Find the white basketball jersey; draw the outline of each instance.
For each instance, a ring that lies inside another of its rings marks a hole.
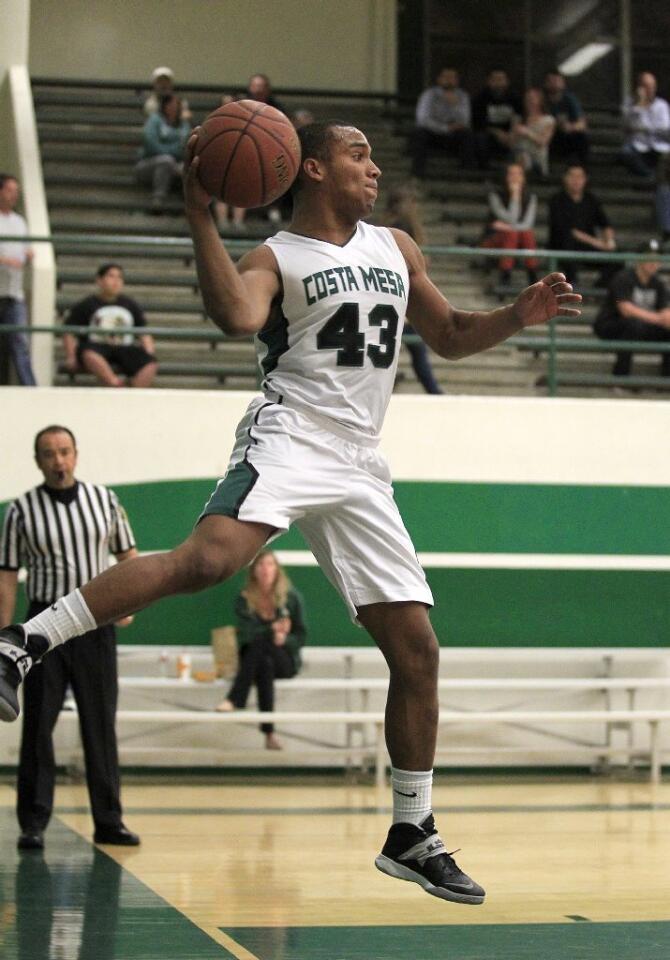
[[[353,237],[343,246],[282,231],[266,241],[278,261],[284,296],[265,327],[254,340],[263,376],[263,389],[268,397],[332,419],[352,431],[374,438],[379,434],[394,384],[409,289],[408,268],[390,230],[360,222]]]

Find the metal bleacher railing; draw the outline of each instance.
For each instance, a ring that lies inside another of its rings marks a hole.
[[[667,378],[652,375],[626,376],[572,372],[566,373],[559,369],[560,354],[608,354],[626,351],[651,354],[670,353],[670,342],[653,341],[604,340],[596,337],[570,336],[558,329],[562,326],[586,326],[588,321],[581,318],[555,317],[547,324],[548,332],[519,334],[509,339],[507,343],[521,350],[547,354],[547,366],[546,385],[549,396],[558,396],[561,384],[610,387],[620,385],[632,388],[669,388],[670,384]],[[650,253],[561,251],[553,250],[510,250],[464,247],[434,248],[426,247],[425,252],[431,254],[438,250],[451,255],[499,257],[512,255],[520,261],[527,257],[534,257],[546,263],[546,273],[560,269],[560,262],[567,260],[577,262],[585,267],[592,266],[599,268],[608,262],[619,264],[621,268],[636,262],[650,262]],[[663,266],[670,267],[670,255],[654,254],[652,258]]]
[[[618,377],[602,374],[567,372],[560,369],[560,355],[580,354],[608,354],[629,350],[636,353],[670,354],[670,342],[630,341],[608,341],[585,335],[571,336],[558,328],[565,326],[589,325],[587,320],[556,317],[546,325],[546,333],[542,329],[512,336],[506,343],[520,350],[547,357],[546,385],[549,396],[558,396],[560,385],[603,386],[626,385],[633,388],[670,388],[669,379],[650,375]],[[187,237],[128,236],[72,233],[48,236],[32,236],[25,238],[28,243],[52,243],[57,251],[103,248],[142,252],[152,251],[157,254],[171,252],[189,262],[193,259],[191,240]],[[605,261],[619,263],[622,267],[635,261],[649,261],[650,253],[592,252],[540,250],[514,250],[511,255],[520,260],[532,256],[546,263],[546,273],[556,270],[560,261],[568,258],[587,267],[591,264],[601,266]],[[212,344],[232,339],[214,328],[206,329],[151,326],[142,330],[158,339],[205,341]],[[451,257],[465,259],[510,256],[510,250],[462,246],[426,245],[424,251],[433,258]],[[81,328],[62,325],[19,327],[0,325],[0,335],[22,330],[32,335],[47,334],[59,336],[66,333],[81,334]],[[234,257],[255,246],[259,240],[225,239],[226,247]],[[242,371],[240,367],[217,364],[215,370],[223,375]],[[655,254],[653,259],[670,268],[670,254]],[[418,336],[405,334],[402,341],[409,342],[418,340]],[[252,376],[250,366],[243,371]],[[11,238],[0,236],[0,241]]]

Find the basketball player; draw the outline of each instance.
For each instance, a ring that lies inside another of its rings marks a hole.
[[[190,139],[185,172],[185,201],[204,304],[211,319],[230,336],[254,335],[263,377],[262,395],[252,401],[239,426],[228,470],[213,492],[191,536],[173,551],[128,561],[97,577],[25,624],[0,631],[0,714],[7,721],[18,715],[16,689],[31,665],[56,644],[140,609],[163,596],[199,590],[223,581],[250,562],[268,540],[295,522],[355,619],[371,634],[389,664],[390,682],[386,714],[386,738],[392,764],[393,824],[376,866],[386,874],[417,883],[430,894],[459,903],[480,904],[485,891],[460,870],[437,833],[431,810],[431,788],[438,716],[437,680],[439,647],[427,614],[434,601],[393,499],[389,470],[376,445],[393,386],[405,316],[435,352],[446,358],[460,358],[492,346],[529,325],[544,323],[556,315],[577,316],[579,299],[561,273],[553,273],[523,291],[513,305],[486,313],[455,310],[428,278],[420,249],[403,231],[370,226],[363,220],[373,211],[380,173],[363,132],[340,121],[301,128],[302,164],[294,189],[294,214],[291,226],[244,256],[236,267],[223,247],[209,209],[210,199],[197,180],[198,159],[192,159],[197,133]]]

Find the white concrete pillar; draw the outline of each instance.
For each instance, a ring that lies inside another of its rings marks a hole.
[[[8,129],[7,123],[10,109],[8,83],[8,72],[11,66],[18,65],[28,66],[28,56],[30,12],[30,0],[2,0],[2,29],[0,29],[0,89],[2,93],[0,100],[0,119],[3,131]],[[16,146],[14,137],[3,135],[0,139],[0,169],[14,169],[16,165]]]
[[[16,174],[21,184],[23,199],[23,208],[30,234],[36,236],[48,236],[50,231],[28,67],[30,0],[2,0],[2,29],[0,33],[0,128],[7,134],[0,138],[0,168]],[[53,325],[55,309],[55,260],[52,246],[48,244],[36,244],[29,280],[31,291],[29,306],[31,323],[35,325]],[[49,334],[31,337],[31,351],[33,367],[38,384],[42,386],[51,385],[53,377],[53,338]]]

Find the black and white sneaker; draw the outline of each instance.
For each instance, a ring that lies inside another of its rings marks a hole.
[[[397,823],[390,828],[387,840],[380,855],[375,859],[375,865],[380,871],[393,877],[417,883],[429,894],[450,901],[466,904],[482,904],[486,892],[460,869],[450,854],[446,852],[444,844],[438,833],[431,812],[419,826],[408,823]]]
[[[23,627],[19,625],[13,625],[0,630],[0,720],[8,722],[16,720],[20,712],[17,692],[21,683],[33,664],[39,661],[49,648],[48,640],[41,635],[33,634],[26,637]]]

